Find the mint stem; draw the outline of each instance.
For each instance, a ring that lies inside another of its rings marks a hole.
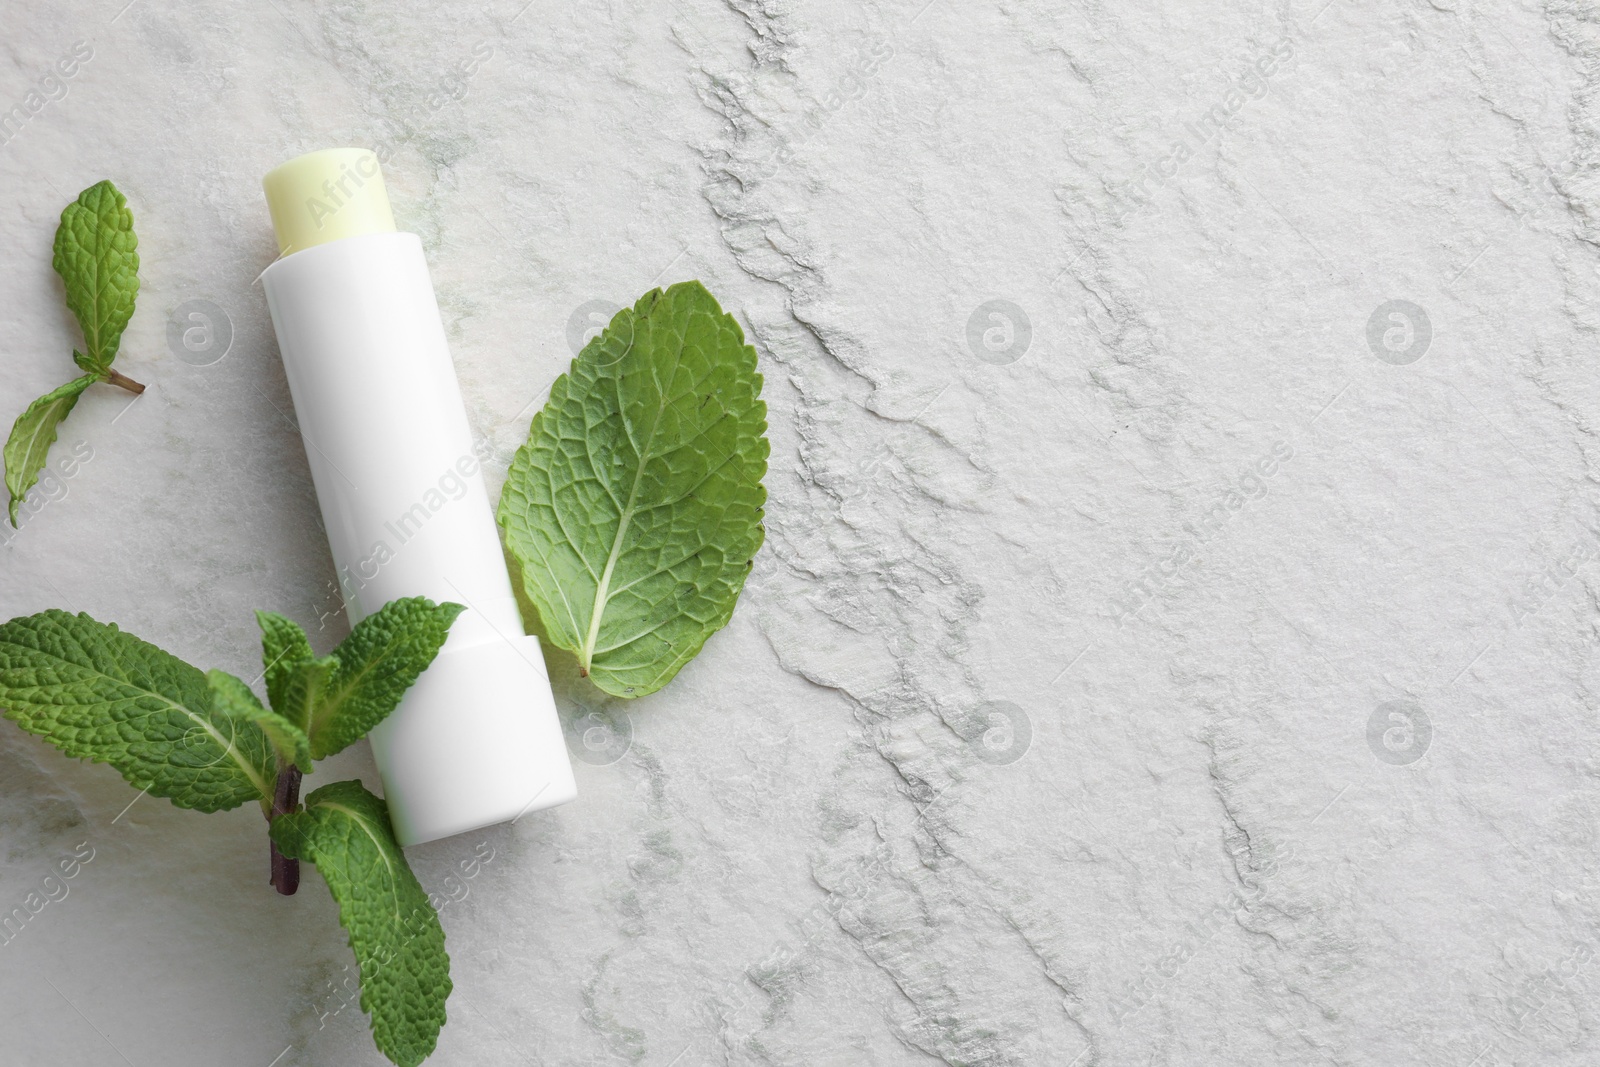
[[[298,796],[303,772],[296,766],[289,765],[281,768],[277,777],[273,806],[268,818],[269,824],[278,816],[295,811],[299,807]],[[271,870],[270,883],[281,895],[293,895],[297,890],[299,882],[299,861],[282,855],[274,842],[270,842]]]
[[[108,369],[105,381],[110,384],[116,385],[136,394],[141,394],[145,391],[146,386],[126,376],[114,369]]]

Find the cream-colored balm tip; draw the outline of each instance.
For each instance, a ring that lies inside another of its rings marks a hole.
[[[377,156],[370,150],[355,148],[337,148],[308,153],[283,164],[265,175],[263,186],[282,255],[344,238],[395,232],[396,228]]]

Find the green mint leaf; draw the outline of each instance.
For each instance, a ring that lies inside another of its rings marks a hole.
[[[209,812],[233,808],[251,799],[271,803],[276,763],[271,745],[257,725],[216,712],[207,679],[198,669],[112,625],[56,609],[0,624],[0,706],[5,717],[71,756],[113,765],[131,785],[184,807]]]
[[[763,537],[764,477],[769,449],[756,355],[737,323],[699,282],[688,282],[648,293],[590,342],[556,383],[511,466],[497,515],[528,596],[550,641],[577,654],[582,669],[607,693],[627,697],[645,696],[666,684],[729,619]]]
[[[87,349],[82,359],[74,357],[84,369],[104,375],[116,355],[124,329],[132,316],[139,287],[137,244],[132,215],[121,192],[108,180],[87,188],[63,211],[55,239],[53,265],[65,284],[67,304],[81,326]]]
[[[394,600],[356,625],[331,656],[337,662],[331,676],[320,682],[307,729],[316,760],[335,753],[367,734],[395,709],[406,691],[434,659],[448,635],[449,629],[465,606],[453,603],[436,604],[422,596]]]
[[[3,450],[6,488],[9,494],[8,516],[13,528],[18,526],[18,510],[27,493],[36,483],[47,458],[49,448],[56,441],[58,425],[70,412],[85,389],[99,379],[93,374],[88,374],[67,383],[34,401],[15,422]]]
[[[304,729],[307,723],[290,712],[289,688],[298,673],[297,667],[315,658],[305,632],[298,624],[279,614],[258,610],[256,616],[262,635],[264,674],[270,706]]]
[[[443,931],[428,897],[410,869],[391,828],[385,803],[352,780],[322,787],[307,796],[304,811],[280,816],[272,822],[270,836],[284,855],[315,864],[334,897],[358,963],[361,982],[360,1006],[370,1017],[375,1042],[379,1050],[399,1067],[416,1067],[432,1052],[446,1019],[445,1003],[452,989]]]
[[[283,715],[310,735],[314,714],[324,701],[329,682],[338,670],[339,661],[331,656],[300,662],[294,669],[281,700],[273,704]],[[313,746],[314,758],[322,758],[319,749]]]
[[[268,738],[282,765],[293,764],[306,774],[312,771],[309,739],[301,728],[277,713],[264,707],[247,684],[235,676],[219,670],[212,670],[205,673],[213,700],[212,707],[215,713],[237,722],[254,724]]]
[[[327,684],[340,664],[334,657],[315,658],[303,628],[286,617],[259,609],[256,614],[263,633],[263,659],[270,706],[303,732],[309,732],[314,711],[322,701]]]

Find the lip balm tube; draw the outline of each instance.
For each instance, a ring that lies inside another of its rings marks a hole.
[[[377,157],[365,149],[332,149],[301,156],[271,171],[262,182],[282,255],[261,276],[351,626],[396,597],[421,596],[465,605],[438,656],[370,738],[395,833],[402,845],[417,844],[520,817],[574,799],[576,789],[538,640],[523,629],[420,240],[396,229]]]

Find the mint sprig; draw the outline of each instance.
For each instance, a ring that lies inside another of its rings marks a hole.
[[[282,616],[260,611],[268,704],[244,680],[222,671],[204,672],[147,642],[85,615],[52,610],[0,624],[0,714],[71,756],[113,765],[131,785],[184,807],[212,813],[257,800],[267,817],[272,848],[271,884],[286,895],[298,887],[300,859],[314,863],[325,877],[360,965],[363,1008],[371,1017],[375,1043],[394,1063],[412,1067],[433,1051],[452,986],[442,928],[390,828],[385,805],[353,781],[324,786],[299,803],[300,778],[313,770],[313,761],[341,750],[386,718],[439,651],[463,606],[416,597],[393,601],[359,623],[330,656],[316,658],[302,629]]]
[[[390,826],[385,803],[352,780],[321,787],[306,798],[304,810],[275,819],[270,831],[273,841],[285,855],[315,863],[339,906],[340,917],[359,965],[362,1009],[371,1017],[375,1045],[396,1065],[411,1067],[421,1063],[432,1051],[446,1019],[445,1002],[452,989],[442,927],[427,894],[409,868]]]
[[[17,527],[19,506],[38,479],[60,424],[89,385],[104,381],[141,394],[146,387],[111,368],[124,331],[133,313],[139,287],[137,243],[132,215],[121,192],[109,181],[102,181],[86,189],[63,211],[54,242],[53,267],[63,280],[67,305],[80,325],[87,352],[73,351],[73,361],[86,373],[34,401],[15,422],[3,450],[9,521]]]
[[[640,697],[662,688],[728,622],[763,537],[764,477],[769,451],[757,358],[738,324],[698,281],[650,291],[588,344],[556,383],[511,466],[497,514],[506,542],[547,639],[578,656],[580,670],[604,691],[622,697]]]

